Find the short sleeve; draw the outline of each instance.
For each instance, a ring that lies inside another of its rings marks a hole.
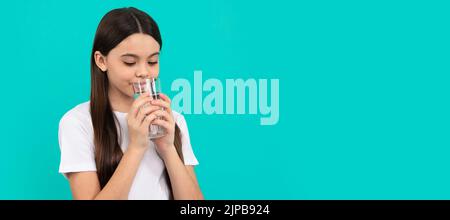
[[[90,134],[87,126],[83,123],[81,119],[75,117],[74,115],[66,114],[61,120],[59,124],[59,129],[58,134],[59,144],[61,155],[60,161],[59,172],[66,176],[66,174],[71,172],[92,171],[96,171],[93,142],[92,138],[92,134]]]
[[[178,126],[179,126],[181,133],[182,150],[184,162],[185,165],[198,165],[199,163],[195,155],[194,154],[191,144],[189,133],[186,121],[183,115],[179,114],[176,120]]]

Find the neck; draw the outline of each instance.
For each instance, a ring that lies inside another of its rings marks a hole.
[[[129,111],[134,100],[133,97],[130,97],[114,88],[110,87],[108,92],[109,94],[109,98],[113,111],[116,111],[125,113],[129,112]]]

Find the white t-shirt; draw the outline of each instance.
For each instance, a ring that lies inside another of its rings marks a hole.
[[[90,113],[90,101],[78,105],[66,113],[62,118],[59,124],[59,144],[61,152],[61,158],[59,172],[66,176],[66,173],[74,172],[93,171],[97,171],[94,156],[94,148],[93,139],[94,141],[93,128]],[[150,145],[143,158],[138,169],[129,193],[128,199],[148,199],[163,200],[171,198],[167,179],[165,173],[165,167],[164,163],[156,151],[155,146],[151,140]],[[187,124],[183,116],[179,113],[173,111],[174,118],[181,131],[182,147],[182,151],[185,165],[198,165],[198,162],[194,154],[191,146]],[[113,111],[118,119],[123,137],[120,145],[123,152],[125,152],[129,143],[127,122],[126,117],[127,113]]]

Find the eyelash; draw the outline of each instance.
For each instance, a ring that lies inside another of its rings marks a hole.
[[[136,62],[130,63],[124,62],[125,65],[129,66],[133,66],[135,63]],[[157,64],[159,62],[148,62],[148,64],[152,66],[153,65]]]

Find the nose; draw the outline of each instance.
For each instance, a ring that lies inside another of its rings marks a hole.
[[[140,64],[138,69],[136,69],[136,77],[141,78],[149,78],[150,74],[150,72],[149,68],[145,65]]]
[[[135,74],[136,77],[141,78],[157,78],[158,74],[155,70],[151,68],[145,63],[145,64],[140,66],[137,70]]]
[[[140,72],[136,72],[135,76],[138,78],[149,78],[150,73],[149,75],[148,73],[139,71]]]

